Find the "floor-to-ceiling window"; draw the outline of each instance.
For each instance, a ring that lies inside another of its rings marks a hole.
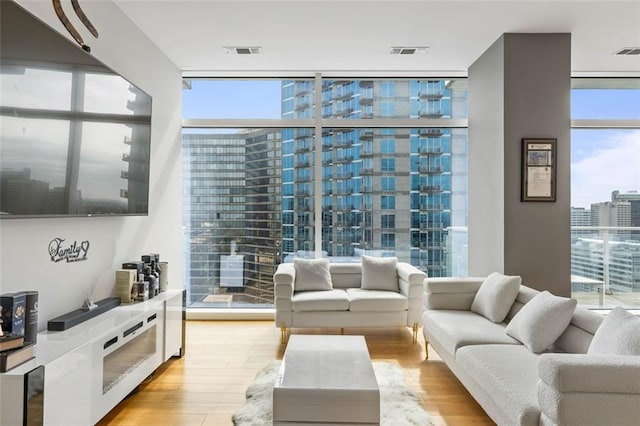
[[[571,257],[572,295],[580,304],[591,307],[612,307],[618,305],[629,307],[640,307],[640,79],[574,78],[572,87],[571,180],[571,205],[572,247]]]
[[[185,204],[185,278],[188,290],[188,304],[193,307],[271,307],[273,303],[272,275],[279,263],[291,261],[295,257],[328,257],[334,261],[359,261],[360,255],[395,256],[424,270],[430,276],[466,275],[467,173],[467,92],[465,79],[325,79],[318,75],[308,79],[185,79],[183,152]]]

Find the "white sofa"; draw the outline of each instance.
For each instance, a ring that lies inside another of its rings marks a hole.
[[[535,353],[505,332],[507,324],[529,302],[540,292],[521,284],[515,301],[511,306],[504,322],[497,323],[471,311],[473,300],[485,278],[427,278],[425,282],[425,310],[423,316],[423,331],[425,340],[438,354],[486,412],[499,425],[640,425],[640,356],[588,354],[594,335],[603,322],[603,315],[576,307],[569,324],[552,346],[540,353]],[[640,346],[639,319],[625,313],[634,322],[625,344],[635,345],[635,352]],[[605,340],[610,337],[601,332],[598,339]]]
[[[415,344],[423,310],[423,282],[427,275],[408,263],[398,262],[393,273],[394,286],[398,291],[362,289],[362,265],[358,263],[329,263],[331,289],[318,291],[300,290],[296,288],[296,270],[293,263],[284,263],[279,265],[273,278],[275,289],[275,325],[281,329],[283,344],[289,328],[320,328],[375,327],[412,327]]]

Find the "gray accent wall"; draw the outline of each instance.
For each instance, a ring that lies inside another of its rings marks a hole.
[[[540,290],[548,290],[557,295],[570,297],[570,141],[571,35],[564,33],[509,33],[502,36],[469,67],[469,275],[482,276],[494,271],[522,276],[524,284]],[[557,138],[556,202],[521,202],[521,138]]]

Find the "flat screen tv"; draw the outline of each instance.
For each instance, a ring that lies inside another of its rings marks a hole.
[[[125,215],[148,215],[151,116],[151,97],[139,88],[12,1],[0,1],[0,85],[0,218]]]

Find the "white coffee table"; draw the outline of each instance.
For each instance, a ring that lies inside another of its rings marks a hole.
[[[379,425],[380,417],[380,398],[378,386],[364,337],[356,336],[292,335],[289,340],[273,392],[273,425],[329,425],[333,424],[350,425]]]

